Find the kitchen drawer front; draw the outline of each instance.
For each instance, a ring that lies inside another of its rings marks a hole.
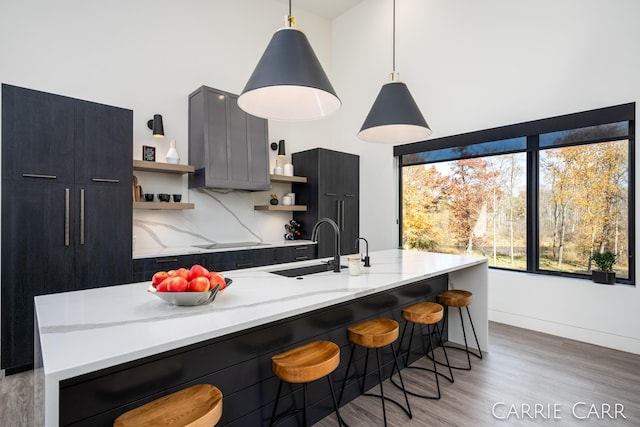
[[[248,268],[274,264],[275,248],[266,248],[264,249],[258,249],[242,250],[220,253],[220,264],[223,268],[223,270],[232,270]]]
[[[277,248],[278,251],[276,257],[278,263],[285,263],[308,260],[317,258],[316,253],[316,245],[300,245],[283,247]]]
[[[180,268],[185,268],[189,269],[193,264],[204,264],[205,260],[203,254],[198,254],[196,255],[187,255],[160,257],[136,259],[133,260],[133,274],[135,282],[150,281],[154,273],[160,271],[165,271],[174,270]]]

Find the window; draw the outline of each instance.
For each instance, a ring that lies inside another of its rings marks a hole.
[[[394,154],[400,157],[401,213],[400,245],[407,248],[457,254],[469,254],[487,257],[491,267],[538,273],[588,278],[592,267],[591,256],[594,252],[612,251],[617,254],[616,273],[619,282],[634,283],[633,263],[629,262],[634,248],[633,197],[633,146],[635,103],[424,142],[394,147]]]

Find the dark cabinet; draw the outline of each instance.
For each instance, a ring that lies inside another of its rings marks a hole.
[[[292,245],[261,248],[220,252],[214,252],[199,254],[133,259],[133,276],[135,282],[149,281],[155,272],[173,270],[180,268],[189,268],[194,264],[199,264],[211,271],[225,271],[293,262],[307,260],[316,258],[315,251],[315,243],[306,245]]]
[[[196,170],[189,177],[189,188],[207,187],[216,188],[253,190],[268,190],[270,185],[268,166],[268,129],[266,120],[245,113],[237,104],[238,95],[203,86],[189,96],[189,158]]]
[[[298,174],[307,177],[307,183],[303,185],[292,183],[292,190],[296,195],[296,203],[308,206],[306,212],[294,212],[293,218],[303,225],[304,233],[303,238],[310,239],[312,228],[318,220],[325,217],[333,219],[338,225],[341,235],[341,241],[340,250],[342,255],[356,253],[356,240],[359,236],[359,156],[351,154],[319,148],[292,154],[292,161]],[[330,226],[322,225],[319,230],[317,250],[317,257],[321,258],[333,256],[334,251],[334,233]]]
[[[315,251],[316,245],[309,244],[307,245],[302,245],[288,246],[276,248],[276,255],[275,255],[277,262],[275,263],[285,263],[308,260],[317,258]]]
[[[2,85],[2,92],[2,262],[1,285],[2,335],[1,364],[10,373],[29,368],[33,361],[33,297],[37,295],[125,283],[132,281],[131,245],[132,241],[131,181],[132,111],[8,85]]]
[[[150,281],[155,273],[159,271],[164,271],[175,270],[179,268],[184,268],[189,269],[195,264],[199,264],[207,268],[206,254],[195,254],[191,255],[186,255],[159,257],[133,259],[133,279],[135,282]]]

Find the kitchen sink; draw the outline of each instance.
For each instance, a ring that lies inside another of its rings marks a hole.
[[[192,246],[203,249],[216,249],[229,248],[246,247],[265,246],[269,244],[258,242],[228,242],[226,243],[215,243],[196,245]]]
[[[298,267],[281,270],[273,271],[269,273],[277,274],[282,276],[291,277],[297,277],[322,272],[333,271],[333,265],[325,263],[321,263],[323,264],[319,264],[302,267]],[[341,269],[346,268],[346,266],[342,265],[340,267]]]

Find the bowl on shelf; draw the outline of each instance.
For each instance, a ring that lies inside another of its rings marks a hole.
[[[159,292],[151,285],[146,291],[160,298],[169,304],[177,306],[190,306],[207,305],[214,301],[219,291],[220,285],[216,285],[213,289],[205,292]],[[231,284],[232,280],[228,278],[225,278],[225,282],[227,287]]]
[[[182,195],[180,194],[173,194],[172,197],[174,202],[178,203],[182,201],[181,200]]]
[[[159,193],[158,195],[158,199],[162,202],[169,202],[170,200],[170,195],[168,194],[163,193]]]
[[[153,202],[154,198],[154,194],[145,193],[144,196],[145,201],[148,202]]]

